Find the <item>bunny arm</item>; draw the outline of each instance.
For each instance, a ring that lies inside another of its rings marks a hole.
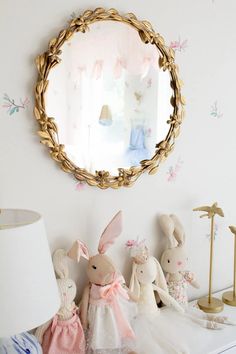
[[[199,289],[200,287],[199,283],[195,280],[193,280],[189,282],[194,288]]]
[[[89,299],[90,289],[90,285],[88,284],[85,288],[83,293],[80,305],[80,312],[81,322],[84,329],[85,330],[87,329],[88,325],[87,315],[88,311]]]
[[[167,283],[168,283],[170,277],[170,273],[166,273],[166,274],[165,278]]]
[[[191,272],[187,271],[183,272],[180,272],[184,278],[189,284],[195,288],[198,288],[196,289],[200,288],[200,286],[196,280],[195,278],[195,274]]]
[[[54,320],[52,319],[48,321],[42,325],[37,328],[34,334],[35,336],[38,340],[41,345],[42,343],[42,342],[44,334],[52,322]]]
[[[138,302],[139,301],[139,297],[134,294],[130,289],[126,289],[129,297],[130,299],[131,300],[135,302]]]
[[[175,309],[177,311],[183,313],[185,312],[183,308],[183,307],[180,306],[177,301],[173,298],[165,291],[159,287],[154,284],[152,284],[153,288],[153,290],[158,292],[165,301],[164,301],[167,306],[170,305],[172,305]]]

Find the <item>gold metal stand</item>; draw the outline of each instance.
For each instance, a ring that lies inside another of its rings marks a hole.
[[[222,209],[217,206],[217,203],[215,203],[211,206],[205,206],[193,209],[195,211],[204,211],[208,213],[200,216],[201,218],[205,216],[206,216],[211,219],[211,229],[210,250],[210,258],[209,279],[209,287],[208,296],[202,298],[197,301],[199,308],[205,312],[210,313],[215,313],[220,312],[222,311],[224,306],[223,302],[219,299],[212,297],[212,278],[213,266],[214,244],[214,218],[216,214],[217,214],[223,217],[224,215]]]
[[[211,297],[210,303],[209,301],[209,297],[202,297],[204,298],[200,298],[197,303],[200,309],[204,311],[205,312],[210,313],[214,313],[221,312],[223,309],[224,305],[221,300],[213,297]]]
[[[222,299],[225,304],[232,306],[236,306],[236,227],[234,226],[229,226],[229,228],[234,235],[234,268],[233,279],[234,277],[233,291],[228,291],[224,293],[223,294]]]

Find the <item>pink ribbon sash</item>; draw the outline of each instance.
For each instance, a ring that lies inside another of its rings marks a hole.
[[[101,298],[105,300],[106,300],[107,305],[108,304],[112,307],[117,323],[119,332],[122,338],[135,338],[135,335],[128,321],[125,316],[119,303],[118,298],[120,296],[129,301],[129,297],[127,291],[122,287],[121,282],[122,280],[123,282],[123,277],[120,276],[115,279],[111,284],[104,286],[101,292]]]

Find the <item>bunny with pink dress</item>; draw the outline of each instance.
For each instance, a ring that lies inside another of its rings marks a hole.
[[[130,299],[129,291],[124,286],[124,279],[118,271],[112,260],[105,254],[107,250],[114,242],[115,238],[119,236],[122,230],[122,213],[118,212],[102,233],[98,247],[98,254],[90,257],[88,247],[82,242],[78,240],[74,243],[67,255],[77,261],[82,257],[88,260],[87,271],[89,282],[83,293],[80,307],[81,319],[83,327],[87,332],[88,352],[95,353],[135,353],[131,350],[135,345],[135,335],[131,323],[136,313],[136,306]]]
[[[35,335],[38,339],[42,346],[43,352],[45,354],[85,354],[85,339],[83,330],[77,311],[77,307],[74,302],[76,294],[76,286],[74,281],[68,277],[68,271],[66,250],[58,249],[53,253],[53,262],[55,271],[60,279],[57,279],[58,287],[61,298],[61,306],[57,314],[49,321],[36,329]]]

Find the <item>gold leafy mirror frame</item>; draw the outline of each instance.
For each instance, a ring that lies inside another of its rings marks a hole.
[[[169,154],[173,149],[175,138],[179,135],[180,127],[184,115],[184,111],[183,107],[185,102],[181,92],[182,83],[178,76],[178,67],[175,63],[174,58],[174,50],[166,46],[163,37],[154,31],[151,24],[147,21],[139,21],[132,12],[122,16],[117,10],[112,8],[108,10],[101,8],[96,8],[98,9],[85,11],[80,17],[72,19],[67,28],[61,31],[57,38],[53,38],[49,43],[48,50],[36,58],[36,63],[38,71],[38,78],[35,91],[35,97],[36,99],[34,111],[35,116],[40,126],[40,130],[38,133],[41,139],[41,143],[48,147],[51,157],[60,164],[60,166],[64,171],[72,174],[78,180],[82,182],[86,182],[90,185],[105,189],[110,187],[117,188],[124,186],[128,187],[132,186],[137,179],[142,173],[147,171],[149,174],[153,174],[157,171],[160,164]],[[86,33],[89,29],[89,25],[98,21],[118,21],[130,25],[137,30],[142,41],[156,46],[160,53],[159,67],[164,71],[169,69],[171,80],[171,86],[173,90],[173,95],[171,98],[171,103],[173,107],[173,113],[167,122],[170,126],[168,133],[165,139],[157,144],[154,156],[149,160],[145,160],[141,161],[139,166],[133,166],[128,169],[118,168],[119,175],[113,176],[107,171],[96,171],[94,175],[85,169],[77,166],[68,158],[63,146],[59,141],[57,124],[53,117],[48,117],[46,113],[45,102],[45,94],[49,82],[48,77],[50,70],[60,63],[61,46],[75,33],[78,32]]]

